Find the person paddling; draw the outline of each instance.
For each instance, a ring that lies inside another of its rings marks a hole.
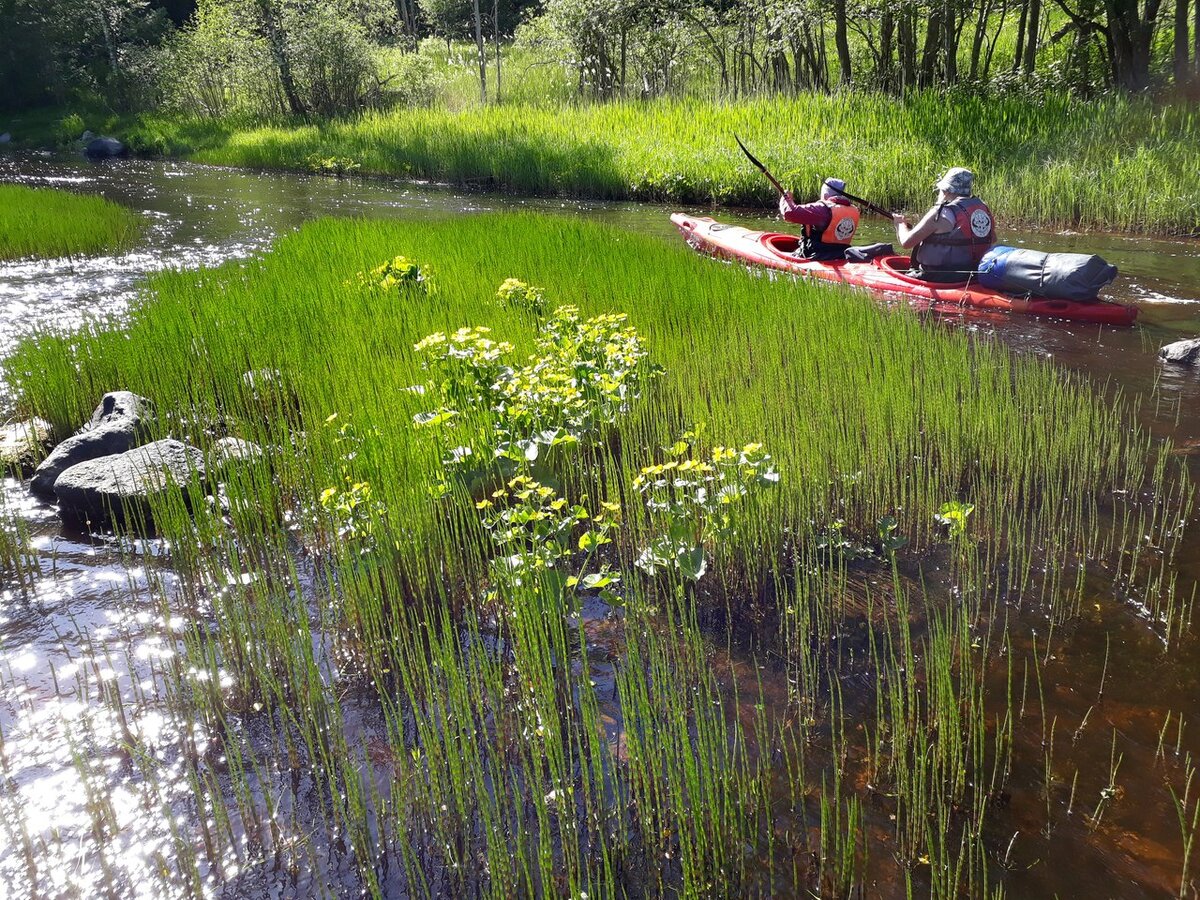
[[[841,192],[845,190],[845,182],[837,178],[827,178],[822,183],[820,199],[806,204],[795,204],[791,192],[785,192],[780,196],[779,209],[785,221],[802,225],[802,238],[796,256],[806,259],[821,260],[843,260],[846,249],[850,246],[859,223],[859,212]]]
[[[904,214],[893,214],[898,241],[903,248],[912,250],[913,275],[923,280],[943,282],[965,282],[990,248],[996,243],[994,217],[985,203],[974,195],[974,174],[967,168],[955,167],[948,170],[935,186],[939,193],[937,202],[915,226],[910,226]]]

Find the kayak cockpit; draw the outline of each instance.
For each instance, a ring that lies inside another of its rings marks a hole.
[[[919,279],[909,273],[912,265],[910,257],[899,255],[889,255],[875,258],[874,263],[890,276],[909,284],[922,286],[937,289],[947,289],[964,288],[969,284],[968,280],[948,282]]]
[[[760,238],[761,245],[775,255],[790,262],[805,261],[806,258],[797,255],[800,245],[800,239],[794,235],[778,233],[763,233]],[[844,264],[845,260],[835,259],[833,260],[819,260],[823,265],[838,266]]]

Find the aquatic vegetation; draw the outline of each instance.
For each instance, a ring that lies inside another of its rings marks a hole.
[[[326,156],[315,153],[309,155],[306,160],[308,170],[316,174],[341,178],[355,174],[360,170],[361,166],[358,162],[348,157]]]
[[[1133,405],[1043,361],[819,285],[765,279],[693,258],[685,247],[574,220],[492,214],[432,223],[321,221],[284,238],[263,259],[200,272],[156,275],[121,333],[95,323],[76,336],[40,335],[24,342],[5,367],[27,410],[55,422],[79,422],[101,386],[119,382],[177,413],[157,424],[204,447],[224,431],[269,449],[265,461],[222,474],[216,503],[155,502],[181,586],[159,602],[189,611],[177,653],[162,672],[179,728],[207,749],[182,756],[195,820],[172,819],[178,853],[158,873],[165,887],[285,875],[310,894],[359,891],[369,896],[762,896],[896,892],[945,897],[1017,894],[1066,853],[1104,859],[1109,821],[1142,812],[1120,801],[1121,782],[1148,754],[1112,730],[1055,718],[1050,687],[1114,693],[1117,677],[1063,664],[1096,612],[1161,644],[1188,632],[1169,563],[1195,499],[1186,469],[1133,422]],[[437,269],[438,290],[360,288],[354,276],[397,254]],[[1172,773],[1186,842],[1196,814],[1191,775]],[[533,283],[542,302],[572,301],[548,312],[525,307]],[[244,372],[286,373],[250,387]],[[136,737],[131,754],[153,755]]]
[[[516,309],[522,310],[540,319],[546,312],[547,303],[543,291],[516,278],[507,278],[500,286],[496,295],[497,299],[502,303]]]
[[[137,238],[141,222],[140,217],[133,211],[100,197],[79,195],[47,188],[32,188],[16,185],[0,185],[0,260],[28,257],[57,257],[119,252],[131,246]]]
[[[672,458],[663,463],[643,467],[633,483],[633,488],[642,495],[659,534],[638,556],[635,564],[653,576],[661,567],[673,567],[688,579],[698,581],[707,571],[707,557],[714,547],[736,536],[735,512],[746,513],[738,508],[762,488],[774,485],[780,479],[761,443],[746,444],[740,451],[720,446],[713,448],[710,454],[695,455],[693,445],[697,435],[689,432],[666,451]]]
[[[487,187],[523,194],[664,201],[677,204],[774,206],[773,190],[746,162],[728,136],[737,132],[783,180],[803,193],[831,173],[847,178],[854,192],[888,208],[913,212],[928,208],[933,181],[953,162],[975,169],[980,192],[1004,222],[1179,234],[1200,234],[1200,193],[1177,174],[1198,169],[1196,133],[1200,111],[1186,101],[1165,105],[1150,98],[1126,97],[1079,101],[1063,95],[1034,98],[955,95],[953,117],[972,126],[955,131],[952,149],[946,146],[947,96],[936,90],[898,98],[883,94],[845,93],[763,97],[728,103],[691,99],[632,100],[593,105],[511,102],[504,105],[394,110],[318,125],[176,120],[147,115],[169,146],[190,148],[193,159],[219,164],[307,171],[309,156],[351,158],[366,172]]]
[[[400,290],[407,288],[415,288],[430,294],[434,289],[432,274],[428,266],[423,266],[399,255],[365,272],[361,271],[354,276],[354,282],[365,288],[375,288],[386,292],[394,288]]]

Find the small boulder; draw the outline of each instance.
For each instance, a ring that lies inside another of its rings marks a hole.
[[[210,450],[206,462],[207,471],[216,478],[235,465],[255,462],[264,456],[264,450],[255,443],[234,437],[227,437],[216,441]]]
[[[10,132],[5,132],[0,135],[0,145],[7,144],[12,141],[12,137]]]
[[[125,452],[82,462],[63,471],[54,484],[62,517],[78,521],[103,521],[112,518],[123,521],[130,510],[149,521],[149,500],[174,489],[183,487],[196,477],[204,479],[204,452],[174,439],[164,439]]]
[[[89,420],[82,430],[89,430],[111,422],[131,418],[147,421],[153,418],[154,412],[153,402],[130,391],[113,391],[105,394]]]
[[[36,419],[10,424],[0,429],[0,469],[20,474],[32,468],[36,461],[49,446],[50,438],[50,425],[42,419]]]
[[[1200,361],[1200,338],[1177,341],[1162,347],[1158,354],[1164,361],[1184,365],[1190,365]]]
[[[106,136],[94,138],[86,143],[84,147],[84,155],[91,159],[100,159],[120,157],[127,153],[127,148],[122,142],[115,138]]]
[[[70,467],[89,460],[126,452],[139,445],[144,438],[153,408],[152,402],[126,390],[105,394],[88,423],[78,432],[55,447],[36,469],[29,486],[32,493],[44,499],[53,499],[56,479]]]

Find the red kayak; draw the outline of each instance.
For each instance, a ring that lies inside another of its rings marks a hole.
[[[670,218],[692,247],[717,257],[745,262],[808,277],[858,286],[884,295],[904,295],[943,311],[1000,311],[1076,321],[1114,325],[1132,325],[1139,311],[1134,307],[1104,300],[1074,301],[1007,294],[967,281],[952,284],[924,282],[907,274],[910,264],[909,257],[894,255],[883,256],[867,262],[804,260],[794,256],[800,240],[793,235],[754,231],[743,227],[719,223],[711,218],[675,213]]]

